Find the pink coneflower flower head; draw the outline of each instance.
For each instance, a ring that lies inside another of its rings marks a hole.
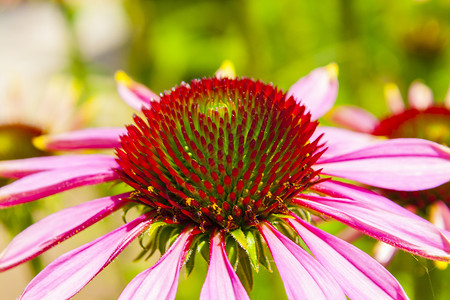
[[[340,177],[391,188],[427,188],[447,181],[449,149],[434,143],[417,139],[388,141],[376,144],[360,140],[359,150],[343,151],[339,144],[353,134],[318,128],[316,119],[327,111],[307,107],[308,102],[319,101],[328,106],[334,102],[337,90],[336,74],[327,67],[317,69],[299,81],[287,95],[272,85],[246,78],[233,78],[227,73],[182,84],[159,96],[118,72],[119,91],[125,101],[141,112],[127,128],[91,129],[40,138],[41,144],[59,150],[98,148],[115,148],[115,156],[97,154],[48,157],[22,161],[9,161],[0,166],[0,174],[22,178],[0,190],[0,205],[4,207],[28,202],[75,187],[110,181],[124,182],[129,189],[129,193],[93,200],[49,216],[17,235],[0,258],[0,269],[5,270],[31,258],[121,208],[136,207],[141,216],[111,232],[56,259],[30,282],[21,299],[52,298],[65,299],[74,295],[108,264],[134,239],[140,237],[143,247],[142,256],[152,255],[158,248],[163,254],[157,263],[135,277],[124,290],[119,299],[175,299],[180,271],[184,264],[188,274],[193,270],[196,257],[202,255],[210,263],[200,299],[247,299],[252,286],[253,270],[258,271],[261,266],[270,269],[270,253],[279,271],[289,299],[314,299],[407,298],[401,286],[380,264],[355,247],[309,224],[310,213],[334,218],[371,236],[418,255],[445,261],[449,260],[448,232],[443,231],[383,197],[357,186],[339,181]],[[422,171],[420,175],[403,170],[405,165]],[[321,139],[324,132],[328,140]]]
[[[337,123],[353,130],[377,136],[383,136],[391,139],[400,138],[423,138],[444,145],[450,145],[450,88],[443,104],[434,102],[432,90],[420,81],[416,81],[411,84],[408,94],[409,106],[406,106],[397,86],[393,84],[387,84],[385,88],[385,95],[390,114],[382,119],[378,119],[370,113],[360,108],[347,106],[343,106],[335,109],[332,119]],[[450,182],[430,189],[416,191],[395,191],[388,189],[377,189],[377,191],[422,216],[429,215],[430,220],[441,228],[450,231],[450,211],[448,207],[450,203]],[[393,248],[378,245],[376,255],[382,263],[387,263],[395,252]]]

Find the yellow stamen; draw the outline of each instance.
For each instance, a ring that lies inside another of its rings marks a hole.
[[[211,209],[217,214],[221,214],[222,210],[216,203],[214,203],[211,205]]]
[[[185,200],[187,205],[190,206],[191,206],[191,204],[194,199],[189,197],[188,196]]]

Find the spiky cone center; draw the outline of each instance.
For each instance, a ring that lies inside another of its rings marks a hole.
[[[318,140],[309,141],[318,123],[310,121],[310,114],[292,98],[270,85],[248,79],[211,78],[193,81],[189,84],[183,84],[164,94],[158,102],[152,102],[151,107],[142,110],[143,117],[134,115],[134,125],[127,126],[127,134],[121,137],[121,148],[116,148],[121,179],[135,190],[129,200],[144,204],[155,211],[157,218],[167,223],[192,223],[203,230],[219,228],[227,231],[252,226],[274,214],[286,214],[291,198],[306,189],[317,180],[318,171],[313,170],[312,166],[322,153]]]
[[[445,145],[450,145],[450,111],[449,109],[443,106],[431,106],[424,110],[419,110],[415,108],[409,108],[404,111],[381,120],[378,126],[374,129],[373,134],[380,136],[386,136],[390,138],[421,138],[429,140]],[[387,190],[382,191],[386,196],[404,206],[413,206],[425,215],[428,206],[436,201],[442,201],[450,206],[450,196],[448,191],[450,190],[450,182],[435,188],[421,191],[407,192],[403,192]]]

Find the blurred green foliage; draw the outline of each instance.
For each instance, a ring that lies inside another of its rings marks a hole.
[[[447,90],[450,79],[448,72],[450,63],[449,41],[450,0],[417,1],[409,0],[390,1],[386,0],[369,0],[365,1],[345,0],[304,1],[288,0],[275,1],[263,0],[196,0],[192,1],[170,0],[123,0],[123,6],[127,13],[130,26],[129,41],[121,51],[119,64],[112,65],[122,68],[137,80],[160,92],[182,81],[188,81],[194,78],[213,75],[223,60],[229,59],[234,62],[238,74],[272,82],[285,89],[312,69],[336,61],[340,67],[340,89],[338,99],[339,104],[349,103],[363,106],[378,115],[386,111],[383,95],[383,85],[388,82],[397,83],[405,94],[410,83],[416,79],[421,79],[432,88],[438,100],[442,100]],[[85,76],[85,70],[112,74],[111,65],[106,66],[92,61],[83,66],[79,51],[73,51],[73,71],[80,76]],[[60,2],[70,24],[77,16],[78,1]]]
[[[410,0],[394,1],[375,1],[329,0],[317,2],[284,0],[280,1],[230,0],[222,1],[125,1],[132,25],[132,39],[130,44],[128,65],[124,66],[131,74],[157,91],[164,90],[181,81],[212,74],[224,59],[230,59],[235,63],[238,74],[270,81],[286,89],[300,77],[316,67],[335,61],[340,65],[340,87],[339,103],[351,103],[361,105],[379,114],[384,111],[382,88],[385,83],[391,81],[399,84],[404,92],[411,82],[420,77],[435,90],[438,99],[442,99],[449,84],[449,54],[448,47],[450,7],[450,1],[429,1],[425,3]]]

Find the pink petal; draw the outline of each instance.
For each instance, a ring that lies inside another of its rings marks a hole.
[[[200,296],[200,300],[206,300],[210,299],[219,300],[244,299],[249,299],[246,291],[230,263],[228,259],[224,242],[224,238],[223,234],[219,233],[212,235],[210,245],[210,255],[209,266],[207,276],[202,288]]]
[[[16,178],[20,178],[35,173],[48,170],[69,168],[85,166],[115,166],[115,158],[112,156],[97,154],[90,155],[71,155],[57,156],[39,157],[15,160],[0,161],[0,177]]]
[[[34,143],[38,148],[50,151],[61,151],[83,149],[107,149],[120,147],[119,136],[126,133],[126,128],[90,128],[81,130],[58,134],[41,136],[34,139]]]
[[[430,218],[431,222],[440,228],[449,231],[450,229],[450,210],[448,206],[443,202],[442,201],[438,201],[432,205],[431,208]]]
[[[415,81],[417,82],[412,83],[409,89],[408,94],[408,99],[411,107],[415,108],[419,110],[424,110],[433,104],[433,94],[430,88],[421,82],[419,81]]]
[[[117,85],[118,92],[122,99],[131,107],[138,111],[139,111],[144,107],[148,107],[152,101],[159,101],[160,97],[146,87],[145,86],[134,81],[127,75],[124,72],[120,71],[116,73],[116,77]]]
[[[318,261],[331,273],[350,299],[408,299],[403,289],[396,279],[381,265],[368,255],[354,246],[334,236],[314,227],[300,219],[296,218],[297,219],[288,221],[301,237]]]
[[[120,300],[127,299],[144,299],[148,300],[155,299],[155,300],[164,299],[168,300],[175,298],[178,284],[179,273],[189,249],[193,236],[193,231],[191,229],[183,231],[180,235],[166,252],[158,261],[155,265],[137,275],[126,287],[119,298]]]
[[[332,181],[328,181],[315,185],[312,189],[331,196],[326,197],[307,195],[302,195],[291,202],[295,204],[300,205],[324,214],[352,227],[368,235],[401,249],[427,258],[445,261],[450,261],[450,242],[436,226],[387,199],[366,189],[348,184]]]
[[[301,78],[292,86],[290,88],[287,94],[288,96],[292,96],[300,103],[306,106],[307,110],[311,111],[312,120],[316,120],[322,116],[332,108],[336,99],[338,91],[337,68],[337,64],[330,64],[327,66],[315,69],[306,76]]]
[[[378,262],[384,266],[387,266],[392,259],[396,253],[398,249],[388,244],[378,241],[374,248],[373,256]]]
[[[128,195],[127,194],[97,199],[74,207],[68,208],[53,214],[32,225],[16,236],[4,251],[0,255],[0,271],[4,271],[33,258],[52,247],[109,215],[128,202],[119,200],[123,197]]]
[[[85,166],[67,169],[59,169],[41,172],[30,175],[17,180],[10,184],[0,188],[0,208],[7,207],[32,201],[64,191],[78,187],[87,185],[91,185],[108,181],[114,180],[119,178],[118,174],[110,167],[106,167]]]
[[[318,168],[323,168],[322,174],[340,177],[370,185],[383,188],[396,190],[411,191],[433,188],[449,181],[450,179],[450,149],[446,147],[433,142],[419,139],[393,139],[380,142],[374,145],[345,154],[340,155],[333,157],[328,157],[314,166]]]
[[[317,163],[318,163],[332,157],[344,154],[373,145],[383,140],[379,138],[369,134],[354,132],[349,130],[340,128],[323,126],[318,126],[313,134],[310,139],[312,142],[318,138],[322,135],[321,142],[325,142],[325,146],[327,149],[322,155],[319,159]]]
[[[265,240],[271,252],[284,284],[288,299],[346,299],[345,295],[340,287],[324,267],[302,248],[287,238],[267,223],[258,228]]]
[[[361,108],[353,106],[342,106],[335,108],[331,117],[332,121],[339,125],[350,129],[358,132],[369,133],[373,132],[374,128],[378,125],[379,121],[376,117],[367,111]]]
[[[61,256],[52,262],[29,283],[22,295],[21,299],[67,299],[73,296],[114,259],[132,241],[148,228],[152,222],[148,215],[144,215],[91,242],[69,252]]]

